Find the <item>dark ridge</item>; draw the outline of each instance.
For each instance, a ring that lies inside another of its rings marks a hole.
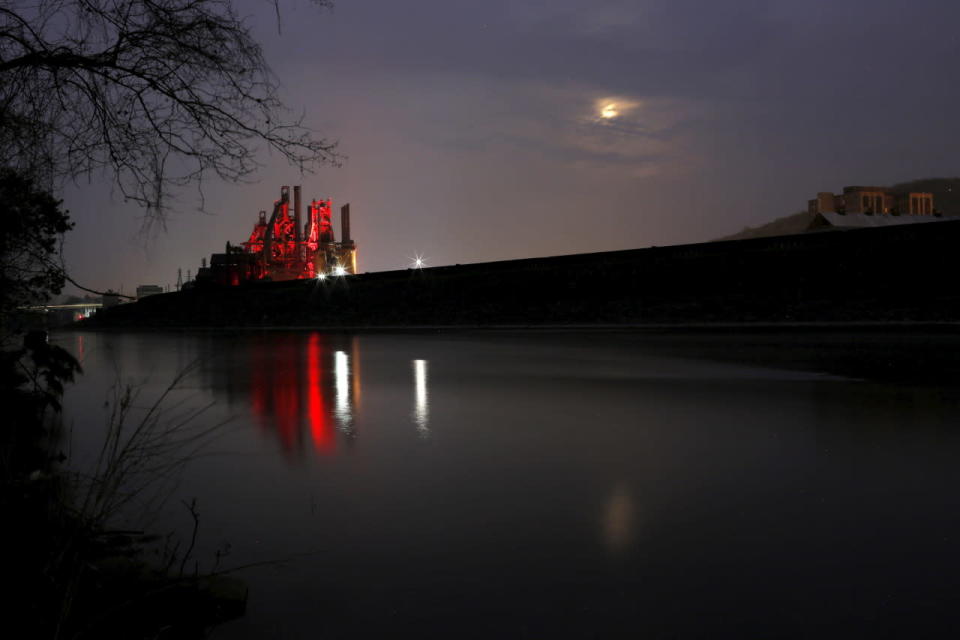
[[[900,322],[960,322],[960,290],[956,285],[960,220],[945,220],[927,224],[824,232],[709,243],[375,273],[316,281],[260,283],[239,287],[199,287],[178,293],[152,296],[136,303],[103,310],[90,325],[100,327],[263,327],[284,326],[342,328],[407,326],[576,325],[625,325],[667,323]]]
[[[803,233],[807,232],[816,215],[805,211],[799,212],[778,218],[768,223],[755,227],[746,227],[739,232],[718,239],[721,241],[749,239],[753,238],[770,237]]]

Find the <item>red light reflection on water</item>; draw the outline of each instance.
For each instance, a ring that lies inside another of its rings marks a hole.
[[[293,450],[299,443],[300,403],[298,353],[296,344],[286,339],[275,339],[268,341],[257,341],[251,347],[251,410],[265,429],[275,431],[284,449]]]
[[[284,450],[291,451],[303,446],[306,440],[304,430],[309,429],[309,436],[317,453],[324,455],[332,453],[336,447],[336,431],[331,398],[334,393],[332,376],[326,373],[332,366],[334,352],[321,334],[314,333],[305,338],[297,335],[285,336],[273,336],[268,340],[251,345],[250,398],[251,410],[263,428],[275,432]]]
[[[252,413],[257,416],[262,427],[269,428],[267,417],[272,411],[269,401],[270,385],[268,379],[268,374],[270,363],[267,358],[268,354],[260,343],[251,346],[251,353],[250,370],[251,374],[249,395]]]
[[[334,426],[332,417],[325,405],[323,393],[324,372],[323,361],[324,345],[319,334],[315,333],[310,335],[307,347],[307,417],[315,449],[319,454],[328,454],[334,450]]]
[[[285,449],[293,449],[300,442],[300,404],[299,381],[297,377],[284,375],[283,380],[279,380],[273,385],[274,413],[277,432]]]

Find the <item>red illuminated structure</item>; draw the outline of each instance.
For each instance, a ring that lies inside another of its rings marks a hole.
[[[350,237],[349,203],[341,207],[342,240],[336,241],[331,218],[331,201],[314,199],[307,209],[307,220],[303,220],[301,214],[300,186],[294,187],[292,208],[290,200],[290,188],[284,185],[268,220],[266,211],[260,211],[259,218],[246,242],[239,247],[227,243],[226,253],[212,255],[209,268],[201,268],[196,279],[230,286],[257,280],[287,280],[313,278],[327,275],[340,276],[356,273],[356,245]]]

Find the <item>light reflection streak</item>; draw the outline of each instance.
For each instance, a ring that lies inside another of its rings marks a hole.
[[[429,427],[429,412],[427,382],[427,360],[418,359],[413,361],[414,377],[415,403],[413,418],[416,425],[418,433],[422,439],[428,438],[430,434]]]
[[[350,360],[352,392],[351,398],[353,410],[355,420],[360,413],[362,408],[361,395],[361,386],[360,382],[361,376],[360,342],[358,336],[353,336],[351,343],[351,353]]]
[[[333,428],[325,406],[323,387],[323,369],[321,362],[323,355],[323,344],[319,334],[315,333],[309,337],[307,348],[307,416],[313,441],[317,453],[324,454],[332,452],[334,448]]]
[[[335,414],[340,430],[347,433],[352,432],[352,415],[350,397],[350,367],[349,356],[343,351],[336,351],[334,359],[335,391]]]
[[[604,540],[609,550],[614,553],[624,552],[631,544],[636,534],[636,507],[630,491],[623,485],[618,485],[614,490],[605,506],[602,519],[603,535]]]

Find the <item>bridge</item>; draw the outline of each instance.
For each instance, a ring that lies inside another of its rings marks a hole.
[[[20,307],[21,310],[42,313],[48,313],[61,310],[68,311],[72,311],[72,319],[75,321],[85,318],[89,318],[96,310],[103,307],[103,304],[99,302],[52,305],[40,305]]]

